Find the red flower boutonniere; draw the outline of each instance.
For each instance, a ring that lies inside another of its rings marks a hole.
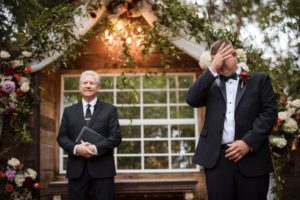
[[[245,83],[246,85],[246,83],[249,79],[249,74],[250,76],[249,71],[247,71],[243,69],[242,68],[239,76],[241,81],[241,87],[242,89]]]

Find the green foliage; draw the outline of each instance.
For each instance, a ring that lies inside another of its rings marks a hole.
[[[256,22],[261,29],[264,37],[264,43],[265,49],[258,50],[257,55],[261,56],[263,51],[267,49],[271,50],[273,55],[272,60],[264,60],[257,58],[257,56],[251,53],[249,66],[254,68],[255,70],[266,72],[271,76],[275,90],[278,93],[297,98],[299,97],[299,64],[300,60],[299,56],[300,52],[300,41],[296,39],[300,37],[300,15],[299,11],[300,5],[300,1],[296,0],[290,0],[286,1],[278,0],[273,0],[261,1],[263,0],[247,1],[208,1],[206,7],[209,19],[214,24],[218,24],[227,27],[231,27],[239,36],[241,28]],[[278,45],[283,38],[284,35],[288,41],[284,51],[284,53]],[[251,60],[254,56],[255,60]]]

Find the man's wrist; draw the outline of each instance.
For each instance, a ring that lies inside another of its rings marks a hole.
[[[98,151],[96,146],[94,145],[91,146],[94,148],[95,155],[98,155]]]
[[[214,69],[213,67],[209,66],[208,67],[208,68],[213,75],[214,77],[218,76],[218,74]]]
[[[76,153],[78,145],[75,145],[73,150],[73,154],[76,155],[78,154]]]

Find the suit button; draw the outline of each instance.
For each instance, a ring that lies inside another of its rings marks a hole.
[[[222,134],[222,131],[219,131],[220,134]]]

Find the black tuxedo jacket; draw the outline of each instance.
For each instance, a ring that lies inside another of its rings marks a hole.
[[[82,128],[85,124],[82,102],[78,103],[66,108],[64,110],[57,140],[60,146],[68,153],[67,174],[67,178],[73,179],[81,177],[84,167],[87,167],[92,178],[98,178],[111,177],[116,174],[113,153],[113,149],[121,143],[121,136],[119,123],[117,113],[117,109],[112,105],[98,101],[97,101],[94,112],[88,126],[97,132],[102,134],[106,139],[94,144],[98,151],[98,155],[88,159],[80,156],[74,155],[73,151],[76,144],[75,141]]]
[[[241,79],[239,83],[237,90],[235,106],[235,140],[244,140],[253,150],[245,155],[237,164],[241,173],[249,177],[257,176],[267,174],[273,170],[269,147],[268,136],[277,119],[277,105],[276,100],[269,77],[261,73],[249,73],[249,79],[241,86]],[[194,158],[194,162],[208,168],[213,168],[217,163],[221,148],[222,138],[226,109],[226,88],[225,83],[218,78],[213,76],[209,69],[206,69],[196,82],[191,87],[188,92],[186,101],[191,106],[196,108],[206,106],[206,111],[204,125],[200,135]]]

